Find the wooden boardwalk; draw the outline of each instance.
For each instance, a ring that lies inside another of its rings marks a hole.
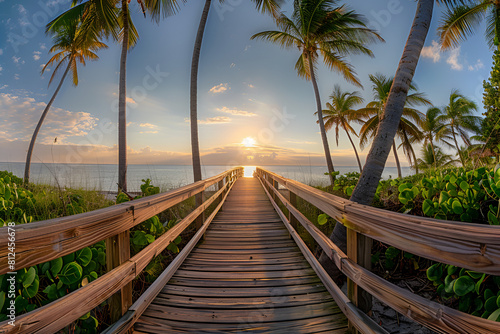
[[[209,227],[205,239],[195,248],[156,298],[135,324],[135,333],[299,333],[346,333],[347,320],[321,282],[294,242],[269,201],[258,179],[242,178],[236,182],[223,207]]]

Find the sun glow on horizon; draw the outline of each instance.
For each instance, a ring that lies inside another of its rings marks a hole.
[[[242,140],[241,145],[248,148],[255,147],[257,142],[256,141],[254,138],[251,137],[247,137]]]
[[[244,177],[247,178],[253,177],[254,173],[256,170],[256,166],[244,166]]]

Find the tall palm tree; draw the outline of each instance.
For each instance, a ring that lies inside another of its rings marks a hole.
[[[363,102],[363,99],[358,91],[350,92],[346,92],[342,91],[339,85],[335,85],[333,92],[330,96],[331,102],[326,103],[327,109],[323,111],[323,118],[325,125],[325,130],[329,132],[335,125],[335,135],[337,146],[338,146],[340,127],[345,131],[352,146],[356,157],[360,172],[362,172],[362,167],[356,147],[349,133],[351,133],[358,136],[350,124],[353,121],[358,122],[359,118],[358,111],[353,108],[354,106]]]
[[[449,128],[452,137],[462,165],[465,166],[465,160],[464,156],[461,152],[458,142],[457,137],[460,137],[467,146],[471,144],[468,132],[476,133],[480,132],[480,126],[481,118],[472,114],[477,110],[477,105],[472,101],[468,99],[457,90],[453,90],[450,95],[449,100],[449,104],[443,108],[443,113],[437,117],[437,120],[443,123],[445,127]]]
[[[442,109],[435,107],[431,107],[426,110],[425,117],[421,125],[423,136],[424,146],[430,145],[432,149],[428,152],[432,153],[436,152],[435,145],[435,141],[443,141],[446,145],[451,146],[450,140],[452,140],[450,133],[450,129],[444,125],[438,117],[442,114]],[[438,161],[436,157],[434,157],[434,161]]]
[[[79,63],[85,66],[87,60],[97,60],[98,58],[95,52],[102,48],[107,48],[107,45],[101,42],[98,36],[91,31],[81,29],[81,24],[77,20],[67,22],[51,32],[55,42],[50,51],[51,53],[56,52],[42,69],[42,75],[48,67],[57,64],[50,79],[49,86],[55,77],[56,73],[67,63],[66,68],[61,78],[60,82],[51,98],[45,108],[36,127],[32,136],[27,154],[24,177],[25,184],[29,182],[31,159],[36,139],[40,129],[56,97],[59,92],[68,73],[72,71],[72,82],[74,86],[78,86],[78,73],[77,68]]]
[[[366,47],[369,42],[384,41],[377,33],[366,27],[364,18],[353,11],[348,10],[345,6],[340,6],[336,0],[326,0],[306,1],[294,0],[294,10],[290,19],[284,13],[276,18],[276,23],[279,30],[271,31],[264,31],[253,35],[252,39],[259,38],[279,45],[284,48],[293,49],[298,48],[301,53],[295,67],[299,76],[311,80],[316,98],[318,121],[331,183],[334,184],[333,175],[334,169],[327,138],[323,117],[321,100],[317,83],[315,70],[320,56],[327,67],[338,72],[348,81],[362,87],[351,64],[346,61],[345,56],[353,54],[362,54],[373,56],[372,51]]]
[[[112,35],[117,40],[121,43],[120,71],[119,80],[118,123],[118,148],[119,152],[118,165],[118,186],[119,190],[127,191],[127,152],[126,129],[126,74],[127,56],[130,49],[137,43],[139,36],[137,31],[132,21],[129,6],[129,0],[73,0],[71,8],[57,17],[47,25],[47,30],[50,31],[55,29],[66,22],[73,20],[81,20],[84,28],[104,36]],[[142,0],[137,1],[145,16],[145,8]],[[170,0],[169,2],[175,3],[175,0]]]
[[[438,29],[441,44],[443,49],[448,49],[456,47],[477,29],[485,18],[487,21],[485,35],[488,44],[490,48],[500,50],[500,44],[499,40],[500,34],[500,2],[497,0],[470,0],[460,2],[447,8],[443,18]]]
[[[211,0],[205,0],[204,6],[199,24],[194,46],[192,58],[191,69],[190,96],[190,117],[191,135],[192,157],[194,180],[195,182],[202,179],[200,154],[199,145],[198,122],[197,101],[198,75],[199,61],[204,33],[211,5]],[[258,10],[264,13],[269,13],[276,16],[280,6],[285,1],[281,0],[252,0]],[[169,2],[164,0],[160,1],[156,0],[145,0],[146,7],[152,12],[154,18],[159,19],[161,10],[168,6]],[[224,1],[220,0],[221,4]]]
[[[394,79],[381,74],[369,75],[374,95],[374,100],[368,103],[366,107],[358,110],[358,114],[366,119],[360,131],[360,145],[362,149],[368,143],[371,138],[375,137],[379,125],[385,108]],[[409,95],[407,95],[402,117],[398,125],[397,134],[402,143],[403,148],[409,157],[410,161],[414,160],[414,151],[410,139],[417,140],[421,139],[422,135],[420,128],[422,124],[424,115],[413,107],[421,105],[431,105],[431,102],[426,98],[424,94],[417,91],[417,87],[412,83],[409,88]],[[401,165],[400,165],[395,138],[393,138],[392,144],[393,154],[394,154],[398,172],[398,177],[402,177]]]

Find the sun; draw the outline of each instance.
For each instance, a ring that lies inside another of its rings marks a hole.
[[[248,148],[257,146],[256,145],[256,140],[254,138],[250,137],[247,137],[242,140],[241,145]]]

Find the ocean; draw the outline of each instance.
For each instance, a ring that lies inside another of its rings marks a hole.
[[[30,181],[37,183],[49,184],[64,187],[104,191],[116,191],[117,187],[118,173],[118,165],[74,164],[32,163]],[[193,182],[192,167],[180,165],[128,165],[127,178],[128,190],[132,192],[139,191],[143,179],[151,179],[153,185],[160,187],[161,191],[167,191]],[[328,176],[324,175],[328,168],[321,166],[258,166],[283,176],[310,185],[325,185],[329,183]],[[6,170],[21,178],[24,174],[24,163],[8,162],[0,162],[0,170]],[[225,166],[202,166],[203,179],[222,173],[231,167]],[[384,179],[397,177],[397,167],[386,167],[383,174]],[[336,170],[342,174],[359,170],[357,166],[337,166]],[[412,174],[413,170],[408,167],[402,167],[403,176]],[[256,167],[251,165],[247,170],[247,174]]]

